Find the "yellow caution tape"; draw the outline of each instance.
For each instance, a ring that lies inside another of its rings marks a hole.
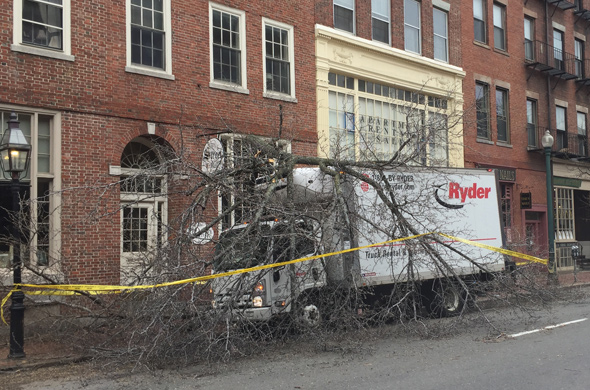
[[[92,295],[107,294],[115,294],[137,290],[141,290],[159,288],[192,283],[197,284],[205,284],[210,280],[223,277],[279,267],[356,251],[363,249],[400,242],[434,234],[438,234],[449,239],[496,252],[547,265],[547,260],[524,254],[456,237],[441,233],[430,232],[406,237],[339,251],[311,256],[278,263],[268,264],[247,268],[175,281],[150,285],[125,286],[117,285],[83,285],[79,284],[55,285],[15,284],[14,287],[2,301],[0,305],[0,316],[5,324],[6,322],[3,315],[3,307],[14,291],[24,287],[38,290],[34,291],[22,291],[28,295],[82,295],[82,292]]]
[[[437,233],[442,236],[450,239],[456,241],[468,244],[473,246],[482,248],[499,253],[505,254],[510,256],[515,257],[542,264],[547,265],[548,260],[543,259],[533,256],[509,250],[492,246],[487,245],[465,239],[459,238],[442,233]]]

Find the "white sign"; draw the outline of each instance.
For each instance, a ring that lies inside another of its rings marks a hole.
[[[199,235],[195,236],[198,232],[203,230],[208,225],[205,223],[199,222],[201,223],[196,223],[192,225],[192,226],[188,228],[187,233],[191,238],[193,244],[200,245],[207,244],[212,240],[214,236],[214,232],[212,228],[210,228]]]
[[[206,174],[211,174],[215,173],[223,168],[224,158],[223,146],[220,140],[212,137],[206,144],[203,151],[202,164],[202,171]]]

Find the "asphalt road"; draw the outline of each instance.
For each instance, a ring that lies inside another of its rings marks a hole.
[[[211,367],[193,367],[175,371],[165,371],[152,374],[137,374],[97,375],[36,381],[21,387],[28,390],[41,389],[47,390],[182,389],[223,390],[228,389],[436,389],[517,389],[521,390],[534,389],[590,389],[590,298],[584,298],[572,303],[555,305],[551,310],[524,314],[505,309],[488,313],[489,317],[504,332],[500,334],[481,324],[468,327],[451,336],[434,339],[424,339],[393,331],[382,333],[374,337],[342,344],[330,343],[319,349],[317,341],[303,347],[295,353],[281,349],[268,353],[261,351],[259,359],[250,358],[225,366],[218,366],[214,374],[202,374],[211,371]],[[564,323],[568,324],[548,329],[543,328]]]

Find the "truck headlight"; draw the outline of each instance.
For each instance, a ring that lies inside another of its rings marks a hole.
[[[252,303],[253,307],[262,307],[263,305],[263,298],[260,296],[255,296],[254,298],[253,296]]]

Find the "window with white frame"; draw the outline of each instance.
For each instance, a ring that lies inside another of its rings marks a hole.
[[[263,18],[263,47],[264,63],[263,63],[265,78],[264,82],[265,96],[270,97],[282,97],[283,94],[291,97],[295,96],[294,85],[294,56],[293,33],[293,27],[288,25]]]
[[[583,64],[584,56],[584,41],[583,41],[579,39],[575,39],[575,72],[576,76],[580,79],[584,77],[584,68]]]
[[[496,117],[497,135],[497,139],[499,142],[510,143],[509,115],[509,111],[508,90],[500,88],[496,88]]]
[[[555,236],[556,240],[560,241],[575,240],[574,210],[574,190],[567,188],[555,188],[555,204],[556,208],[555,213]]]
[[[222,88],[239,92],[247,93],[246,70],[246,55],[245,12],[216,4],[210,2],[211,75],[211,87]]]
[[[433,8],[433,23],[434,45],[434,58],[441,61],[448,62],[448,14],[444,11],[437,8]]]
[[[388,44],[390,43],[390,11],[391,9],[390,0],[371,0],[372,24],[372,36],[373,40],[379,41]]]
[[[329,77],[329,153],[332,158],[366,161],[387,161],[397,154],[403,162],[412,165],[429,165],[444,166],[448,164],[448,116],[447,109],[448,103],[446,99],[431,96],[362,79],[358,79],[330,72]]]
[[[527,132],[528,146],[534,147],[538,146],[537,121],[537,101],[533,99],[526,99],[527,117]]]
[[[586,117],[586,113],[578,111],[577,114],[577,144],[576,153],[580,156],[587,156],[588,154],[587,136]]]
[[[355,33],[355,0],[333,0],[334,28],[346,31],[351,33]]]
[[[126,71],[164,78],[173,79],[171,68],[171,29],[170,0],[127,0],[127,62]]]
[[[493,14],[494,36],[494,48],[505,51],[507,49],[506,42],[506,8],[503,4],[493,3]]]
[[[490,116],[489,93],[489,85],[480,81],[476,81],[475,90],[475,97],[477,128],[477,138],[487,140],[491,140],[490,123],[489,116]]]
[[[534,60],[535,56],[534,49],[534,19],[527,16],[525,16],[524,21],[524,30],[525,52],[525,59],[530,61]]]
[[[12,50],[22,52],[65,60],[73,61],[74,57],[71,53],[70,8],[70,0],[15,0],[13,9],[14,13],[13,38]]]
[[[420,2],[413,0],[404,0],[404,32],[405,50],[411,51],[416,53],[421,54],[421,27],[420,6]]]
[[[556,68],[561,70],[565,70],[563,49],[564,45],[564,34],[561,30],[553,29],[553,52],[555,67]]]
[[[22,255],[23,259],[30,266],[46,267],[55,264],[59,256],[59,232],[58,201],[59,181],[60,147],[59,120],[57,114],[46,112],[17,112],[19,125],[27,140],[32,145],[32,150],[28,173],[22,180],[29,183],[29,190],[20,193],[21,198],[32,200],[27,204],[26,214],[30,219],[27,252]],[[10,226],[6,219],[10,218],[8,210],[12,207],[10,191],[0,190],[0,226]],[[9,267],[12,251],[9,244],[3,236],[8,232],[0,229],[0,267]],[[7,122],[10,116],[10,111],[0,110],[0,118],[3,132],[8,127]],[[9,182],[6,178],[0,175],[0,186],[7,186]]]
[[[264,194],[254,189],[256,185],[266,182],[267,178],[274,173],[275,162],[260,151],[256,143],[248,142],[245,135],[237,134],[221,134],[220,139],[224,149],[225,158],[224,162],[228,171],[233,173],[228,179],[228,184],[219,194],[219,207],[222,217],[221,221],[222,229],[226,229],[249,220],[262,200],[257,197]],[[282,151],[290,152],[290,143],[284,140],[274,141],[260,136],[259,140],[274,146]],[[246,169],[234,169],[242,167]]]
[[[556,138],[555,140],[556,150],[560,150],[567,147],[567,135],[566,130],[567,126],[566,117],[566,108],[561,106],[556,106]]]
[[[483,43],[487,43],[486,25],[486,21],[485,17],[486,13],[485,3],[484,0],[473,0],[473,6],[474,28],[474,40]]]

